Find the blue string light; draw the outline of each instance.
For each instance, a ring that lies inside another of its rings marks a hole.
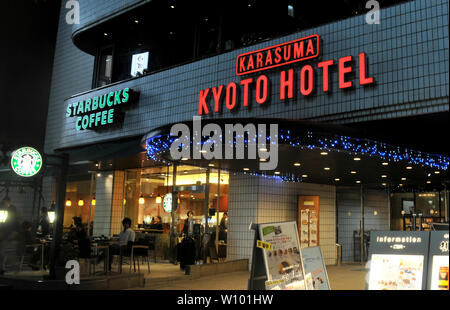
[[[331,138],[323,134],[308,132],[302,135],[292,136],[290,130],[280,130],[278,143],[288,145],[296,149],[307,149],[311,150],[318,149],[322,151],[334,152],[345,152],[351,155],[364,155],[392,162],[403,162],[429,168],[443,170],[448,170],[449,162],[449,158],[441,155],[429,154],[404,148],[397,147],[371,140],[363,140],[345,136],[334,136]],[[164,161],[162,155],[170,150],[170,145],[178,138],[166,134],[156,136],[147,140],[146,144],[147,154],[148,158],[157,161]],[[293,176],[269,176],[278,179],[302,180]],[[197,144],[202,146],[207,141],[217,144],[217,141],[207,138]],[[244,139],[246,148],[248,145],[248,140]],[[237,144],[236,139],[229,143]],[[257,143],[256,138],[252,142]]]

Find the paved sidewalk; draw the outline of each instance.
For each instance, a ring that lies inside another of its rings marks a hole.
[[[152,272],[148,280],[158,279],[158,285],[151,288],[137,288],[132,290],[247,290],[248,285],[249,273],[245,271],[213,275],[191,280],[186,275],[186,280],[181,276],[178,266],[170,265],[159,265],[153,265]],[[327,270],[331,287],[334,290],[364,290],[366,273],[364,266],[358,265],[344,265],[340,267],[334,266],[328,266]],[[167,282],[161,281],[167,271],[173,273]],[[174,279],[175,275],[178,278]]]

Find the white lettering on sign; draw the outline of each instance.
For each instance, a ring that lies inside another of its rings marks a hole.
[[[422,242],[421,237],[410,237],[412,236],[406,237],[392,237],[384,236],[382,237],[378,236],[376,240],[376,242],[383,243],[420,243]]]

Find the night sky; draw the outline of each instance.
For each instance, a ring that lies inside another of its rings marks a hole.
[[[45,130],[50,83],[60,4],[60,0],[0,0],[0,7],[0,138],[0,146],[5,143],[9,150],[21,145],[30,145],[42,147],[44,142]]]

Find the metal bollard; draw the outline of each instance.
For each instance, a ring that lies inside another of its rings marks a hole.
[[[338,244],[336,244],[337,254],[337,259],[336,264],[337,266],[341,266],[342,264],[342,245]]]

